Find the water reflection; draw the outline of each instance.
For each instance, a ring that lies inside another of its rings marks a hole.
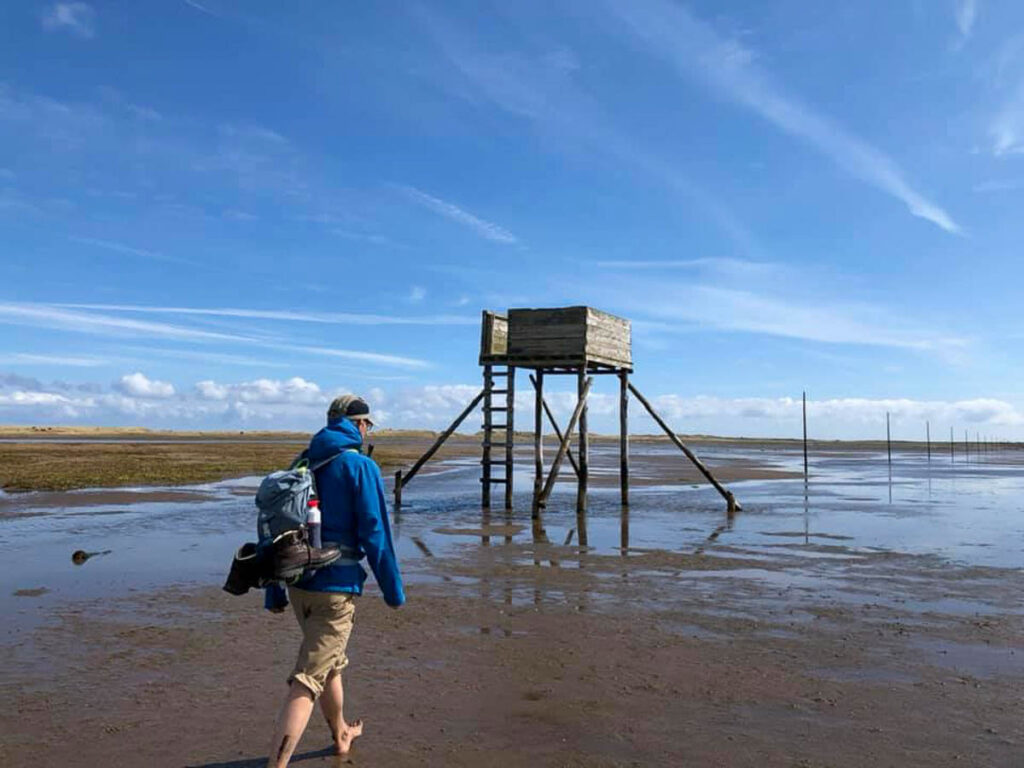
[[[730,507],[725,514],[725,520],[713,530],[701,544],[695,549],[695,554],[702,554],[707,546],[717,541],[720,535],[725,532],[732,531],[737,512]]]
[[[755,560],[784,554],[798,558],[856,557],[858,552],[882,550],[932,555],[969,564],[1017,568],[1024,545],[1024,529],[1018,524],[1024,509],[1024,469],[1016,452],[990,452],[984,462],[928,461],[924,453],[893,452],[893,476],[898,477],[900,493],[895,493],[882,453],[838,448],[815,456],[814,531],[811,527],[810,487],[801,476],[792,480],[750,481],[734,485],[746,511],[730,516],[712,488],[674,485],[635,485],[629,508],[621,506],[617,485],[592,487],[588,512],[576,515],[574,482],[558,484],[542,517],[530,516],[532,466],[522,465],[516,475],[520,491],[511,510],[480,510],[478,463],[454,464],[435,475],[420,477],[393,522],[399,558],[409,582],[449,580],[458,585],[479,583],[481,575],[455,575],[436,561],[462,557],[469,547],[488,548],[494,556],[540,567],[594,567],[598,558],[610,555],[622,559],[653,550],[712,554],[727,541],[729,556]],[[234,551],[256,533],[252,496],[259,478],[183,489],[150,489],[127,496],[98,493],[5,495],[0,510],[0,542],[13,589],[50,589],[37,600],[42,607],[57,599],[101,596],[130,582],[137,590],[177,583],[221,584]],[[712,464],[763,460],[762,450],[716,447],[705,452]],[[663,460],[673,452],[654,444],[640,444],[633,453],[638,476]],[[592,467],[617,467],[617,448],[594,445]],[[801,453],[779,449],[772,458],[779,469],[802,469]],[[79,549],[86,554],[111,550],[109,555],[88,560],[88,568],[76,568],[66,555]],[[62,551],[58,563],[39,557],[39,551]],[[10,601],[0,594],[0,609],[24,606]]]
[[[629,544],[629,509],[628,505],[622,505],[620,513],[620,555],[624,557],[628,556]]]

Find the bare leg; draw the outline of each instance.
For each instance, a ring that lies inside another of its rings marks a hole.
[[[345,755],[350,750],[352,741],[362,733],[363,727],[361,719],[346,724],[343,715],[343,690],[340,673],[333,670],[325,685],[325,689],[320,699],[321,710],[332,734],[336,754]]]
[[[288,695],[279,716],[267,764],[269,768],[284,768],[288,763],[306,727],[314,705],[314,696],[304,685],[293,681],[290,686]]]

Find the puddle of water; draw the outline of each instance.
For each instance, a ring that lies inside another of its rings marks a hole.
[[[1014,648],[984,644],[970,644],[931,639],[916,639],[911,642],[911,646],[919,652],[921,660],[927,664],[951,669],[959,674],[979,678],[999,678],[1024,676],[1024,648]]]
[[[832,668],[819,668],[808,670],[807,675],[826,680],[843,683],[849,682],[907,684],[917,683],[918,678],[903,671],[874,667],[834,667]]]
[[[972,565],[1017,568],[1024,545],[1024,466],[928,462],[916,454],[895,454],[892,484],[884,452],[823,452],[812,458],[811,480],[748,481],[735,486],[745,511],[727,518],[720,497],[708,487],[653,485],[633,489],[629,511],[622,511],[615,487],[593,488],[587,516],[575,515],[575,486],[570,473],[562,473],[539,527],[530,520],[531,456],[523,450],[517,455],[515,512],[479,508],[479,466],[476,459],[458,459],[420,477],[405,492],[406,503],[394,519],[395,540],[407,579],[479,589],[479,579],[448,576],[430,560],[457,559],[482,547],[520,547],[511,563],[542,567],[580,568],[592,557],[634,558],[653,552],[698,553],[749,561],[752,567],[721,572],[683,571],[685,583],[721,590],[728,582],[747,581],[847,603],[864,603],[866,593],[844,589],[845,569],[880,552],[901,552]],[[5,554],[0,610],[43,615],[60,601],[101,596],[131,588],[145,590],[173,583],[222,584],[237,546],[255,536],[255,513],[251,497],[260,478],[244,478],[183,488],[147,488],[48,494],[0,494],[0,544]],[[716,446],[700,452],[710,462],[765,461],[782,470],[803,470],[800,451]],[[951,597],[907,604],[872,595],[869,601],[922,611],[986,613],[1005,609]],[[633,465],[642,476],[645,462],[686,461],[671,447],[637,442],[633,447]],[[590,463],[601,473],[613,472],[618,460],[616,447],[595,442]],[[526,603],[560,599],[557,589],[538,594],[512,591],[511,601]],[[75,550],[111,553],[77,568],[69,559]],[[674,569],[665,567],[636,576],[665,579]],[[47,589],[29,601],[13,594],[25,590]],[[759,569],[759,560],[785,564],[785,568]]]

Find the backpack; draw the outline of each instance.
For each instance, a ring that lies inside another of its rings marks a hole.
[[[347,449],[310,466],[307,458],[301,457],[287,470],[274,471],[262,480],[255,497],[257,509],[257,530],[260,545],[264,545],[272,541],[282,533],[304,527],[307,520],[308,502],[315,494],[315,484],[314,473],[351,448]]]

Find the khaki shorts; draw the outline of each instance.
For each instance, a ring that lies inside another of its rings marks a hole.
[[[294,680],[307,687],[316,699],[323,692],[327,679],[335,672],[339,672],[349,663],[345,651],[352,628],[355,608],[355,595],[346,593],[308,591],[289,586],[289,598],[303,634],[303,639],[295,666],[288,679],[289,683]]]

